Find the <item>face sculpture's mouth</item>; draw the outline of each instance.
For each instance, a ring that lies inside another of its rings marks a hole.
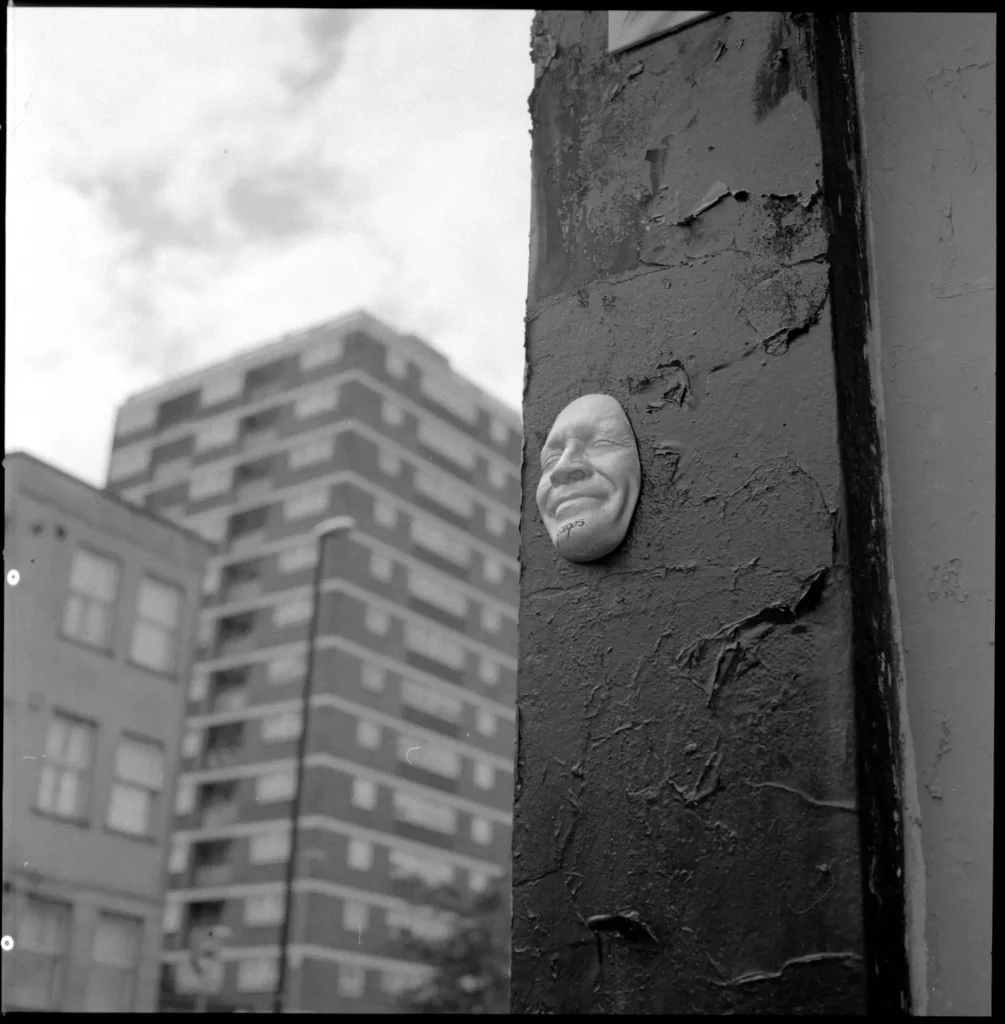
[[[556,519],[563,518],[582,513],[603,503],[609,496],[607,492],[596,489],[588,491],[579,491],[572,493],[562,493],[552,498],[550,513]]]

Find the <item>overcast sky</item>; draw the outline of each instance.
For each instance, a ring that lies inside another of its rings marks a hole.
[[[530,145],[527,101],[534,81],[529,53],[532,12],[8,8],[6,450],[24,449],[96,484],[103,484],[115,408],[130,393],[293,330],[363,306],[393,325],[418,334],[448,356],[455,368],[518,409],[521,399],[529,226]]]

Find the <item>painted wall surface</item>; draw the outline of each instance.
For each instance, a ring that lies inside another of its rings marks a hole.
[[[916,753],[926,877],[929,1012],[935,1014],[990,1014],[993,781],[995,497],[995,245],[996,241],[995,18],[993,14],[867,14],[858,15],[862,106],[873,251],[877,342],[880,355],[892,505],[892,539],[897,597],[902,625],[909,719]]]
[[[803,22],[775,12],[722,15],[614,57],[607,55],[607,12],[545,12],[534,20],[532,267],[526,333],[518,751],[514,825],[513,1012],[863,1012],[866,1000],[853,721],[850,590],[844,535],[819,129]],[[597,391],[614,395],[627,413],[639,443],[643,482],[636,515],[623,546],[599,562],[576,566],[555,556],[535,504],[540,449],[554,416],[574,397]]]

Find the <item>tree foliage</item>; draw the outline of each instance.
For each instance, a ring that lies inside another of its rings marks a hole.
[[[406,931],[392,943],[391,955],[430,966],[433,971],[428,981],[418,987],[404,991],[399,998],[401,1011],[410,1013],[509,1014],[511,901],[508,879],[503,877],[482,893],[460,893],[455,887],[430,887],[416,880],[410,883],[405,898],[414,905],[428,908],[445,917],[449,924],[449,932],[441,939],[420,938]]]

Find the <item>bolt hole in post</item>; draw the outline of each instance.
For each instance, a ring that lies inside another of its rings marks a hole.
[[[289,855],[286,868],[284,912],[279,942],[279,960],[276,985],[273,998],[273,1013],[281,1013],[287,1009],[287,982],[290,940],[293,922],[293,892],[298,856],[299,822],[302,800],[305,758],[309,726],[310,701],[313,683],[321,588],[323,577],[326,544],[335,537],[350,533],[356,526],[355,520],[348,516],[337,516],[322,521],[312,531],[317,543],[317,549],[312,588],[312,608],[308,634],[308,646],[301,702],[301,724],[296,755],[296,782],[291,810]]]

